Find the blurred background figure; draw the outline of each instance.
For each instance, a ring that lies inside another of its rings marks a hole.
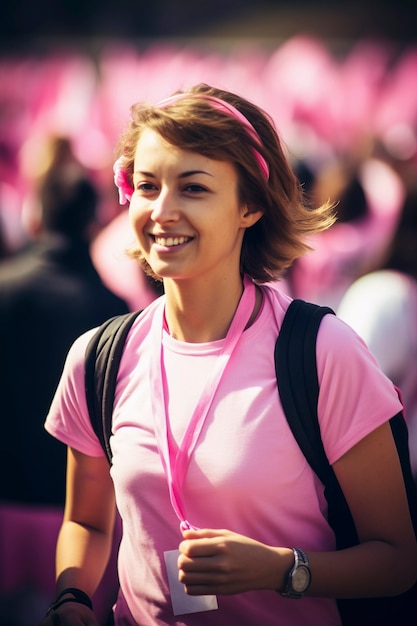
[[[6,619],[0,615],[0,624],[36,624],[45,612],[44,598],[49,598],[54,588],[54,555],[56,537],[61,518],[65,492],[65,449],[44,431],[43,423],[62,370],[65,357],[71,343],[81,333],[108,318],[128,311],[128,305],[104,285],[92,262],[89,249],[91,241],[98,228],[97,217],[99,194],[93,181],[73,156],[70,143],[66,139],[56,138],[51,143],[50,163],[35,184],[34,201],[23,219],[29,236],[27,246],[0,263],[0,392],[2,399],[2,434],[0,441],[0,589],[8,599],[3,610],[9,612]]]
[[[15,152],[8,142],[2,140],[1,127],[0,130],[0,262],[14,253],[22,244],[23,233],[20,216],[21,204],[21,200],[16,188],[18,187],[17,180],[19,176],[19,169]],[[0,112],[1,110],[1,98],[0,100]]]
[[[289,271],[288,278],[293,296],[336,308],[349,285],[379,263],[391,238],[400,214],[404,195],[404,185],[400,176],[386,160],[373,152],[373,140],[369,139],[369,147],[364,139],[364,145],[356,145],[355,150],[335,155],[314,174],[300,167],[299,178],[313,204],[331,199],[335,204],[337,221],[330,229],[316,236],[312,243],[314,251],[298,260]]]
[[[336,312],[360,334],[376,357],[382,369],[400,389],[405,408],[409,431],[410,454],[413,472],[417,483],[417,148],[412,157],[404,160],[396,159],[384,149],[385,158],[401,177],[404,185],[405,195],[397,226],[381,260],[371,271],[357,279],[346,291]]]

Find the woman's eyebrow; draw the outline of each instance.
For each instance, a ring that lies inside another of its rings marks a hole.
[[[210,173],[206,171],[202,170],[189,170],[179,174],[178,178],[182,179],[193,175],[200,174],[201,174],[213,177],[214,176]],[[155,178],[157,176],[151,172],[138,170],[133,173],[134,175],[138,175]]]
[[[151,172],[144,171],[138,170],[137,170],[133,172],[133,175],[139,175],[149,177],[155,177],[155,175]]]
[[[191,170],[181,173],[179,176],[179,178],[186,178],[186,177],[194,175],[199,174],[207,175],[212,177],[214,176],[210,173],[206,171],[202,170]]]

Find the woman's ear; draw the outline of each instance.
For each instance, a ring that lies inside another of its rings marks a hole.
[[[255,224],[263,215],[263,211],[259,210],[251,210],[251,208],[246,205],[242,205],[241,211],[242,227],[245,228],[249,228]]]

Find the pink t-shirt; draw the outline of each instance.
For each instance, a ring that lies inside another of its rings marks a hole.
[[[205,528],[224,528],[243,534],[270,545],[299,546],[308,551],[333,550],[334,536],[326,521],[326,505],[321,484],[311,470],[293,438],[278,397],[274,365],[274,346],[284,314],[291,299],[276,289],[263,286],[263,306],[254,324],[243,333],[218,388],[189,464],[182,492],[187,518],[194,526]],[[334,600],[305,597],[299,602],[285,599],[273,591],[260,591],[218,597],[218,610],[175,616],[172,611],[163,554],[178,547],[181,537],[178,520],[171,506],[167,482],[157,447],[150,399],[149,366],[151,352],[160,348],[154,345],[150,329],[154,311],[165,303],[163,296],[147,308],[136,321],[128,337],[119,372],[116,391],[112,438],[113,464],[111,471],[124,530],[119,555],[120,596],[115,609],[116,626],[186,625],[191,626],[252,626],[257,623],[266,626],[337,626],[340,621]],[[334,462],[363,437],[402,409],[392,384],[382,373],[364,343],[345,323],[333,316],[326,316],[320,328],[318,340],[318,370],[321,383],[319,413],[324,443],[330,462]],[[164,332],[164,359],[168,382],[167,397],[169,421],[174,440],[178,442],[182,436],[222,342],[191,344],[177,341]],[[88,455],[101,456],[102,450],[90,426],[84,394],[84,351],[93,331],[89,331],[75,342],[69,353],[63,374],[46,422],[46,429],[58,439]]]

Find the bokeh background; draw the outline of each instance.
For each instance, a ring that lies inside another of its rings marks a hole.
[[[0,19],[0,265],[30,244],[29,225],[36,210],[36,186],[53,162],[53,146],[64,140],[71,149],[71,157],[85,169],[100,191],[99,228],[90,248],[96,269],[107,286],[128,302],[130,308],[143,308],[151,297],[136,269],[123,253],[132,240],[126,208],[119,205],[112,172],[115,144],[129,114],[130,105],[139,100],[158,101],[174,91],[204,81],[244,95],[265,109],[273,118],[304,189],[314,203],[329,199],[337,203],[338,223],[312,243],[315,250],[295,265],[281,285],[292,295],[338,308],[349,287],[357,280],[382,266],[407,206],[407,243],[399,246],[408,255],[401,268],[408,280],[406,289],[401,281],[398,315],[391,315],[389,329],[379,311],[375,318],[383,350],[381,362],[395,353],[398,370],[385,370],[405,392],[409,415],[415,418],[410,437],[417,480],[417,204],[417,0],[306,1],[246,0],[12,0],[2,5]],[[24,510],[0,502],[0,626],[32,626],[43,614],[54,593],[54,549],[62,511]],[[368,286],[352,306],[362,322],[376,295]],[[114,583],[114,562],[112,572],[96,601],[103,608],[100,624],[106,624],[110,586]],[[383,301],[385,313],[393,302],[394,289],[391,285],[389,302]],[[388,292],[384,276],[381,293]],[[43,414],[39,420],[39,429],[43,429]]]

